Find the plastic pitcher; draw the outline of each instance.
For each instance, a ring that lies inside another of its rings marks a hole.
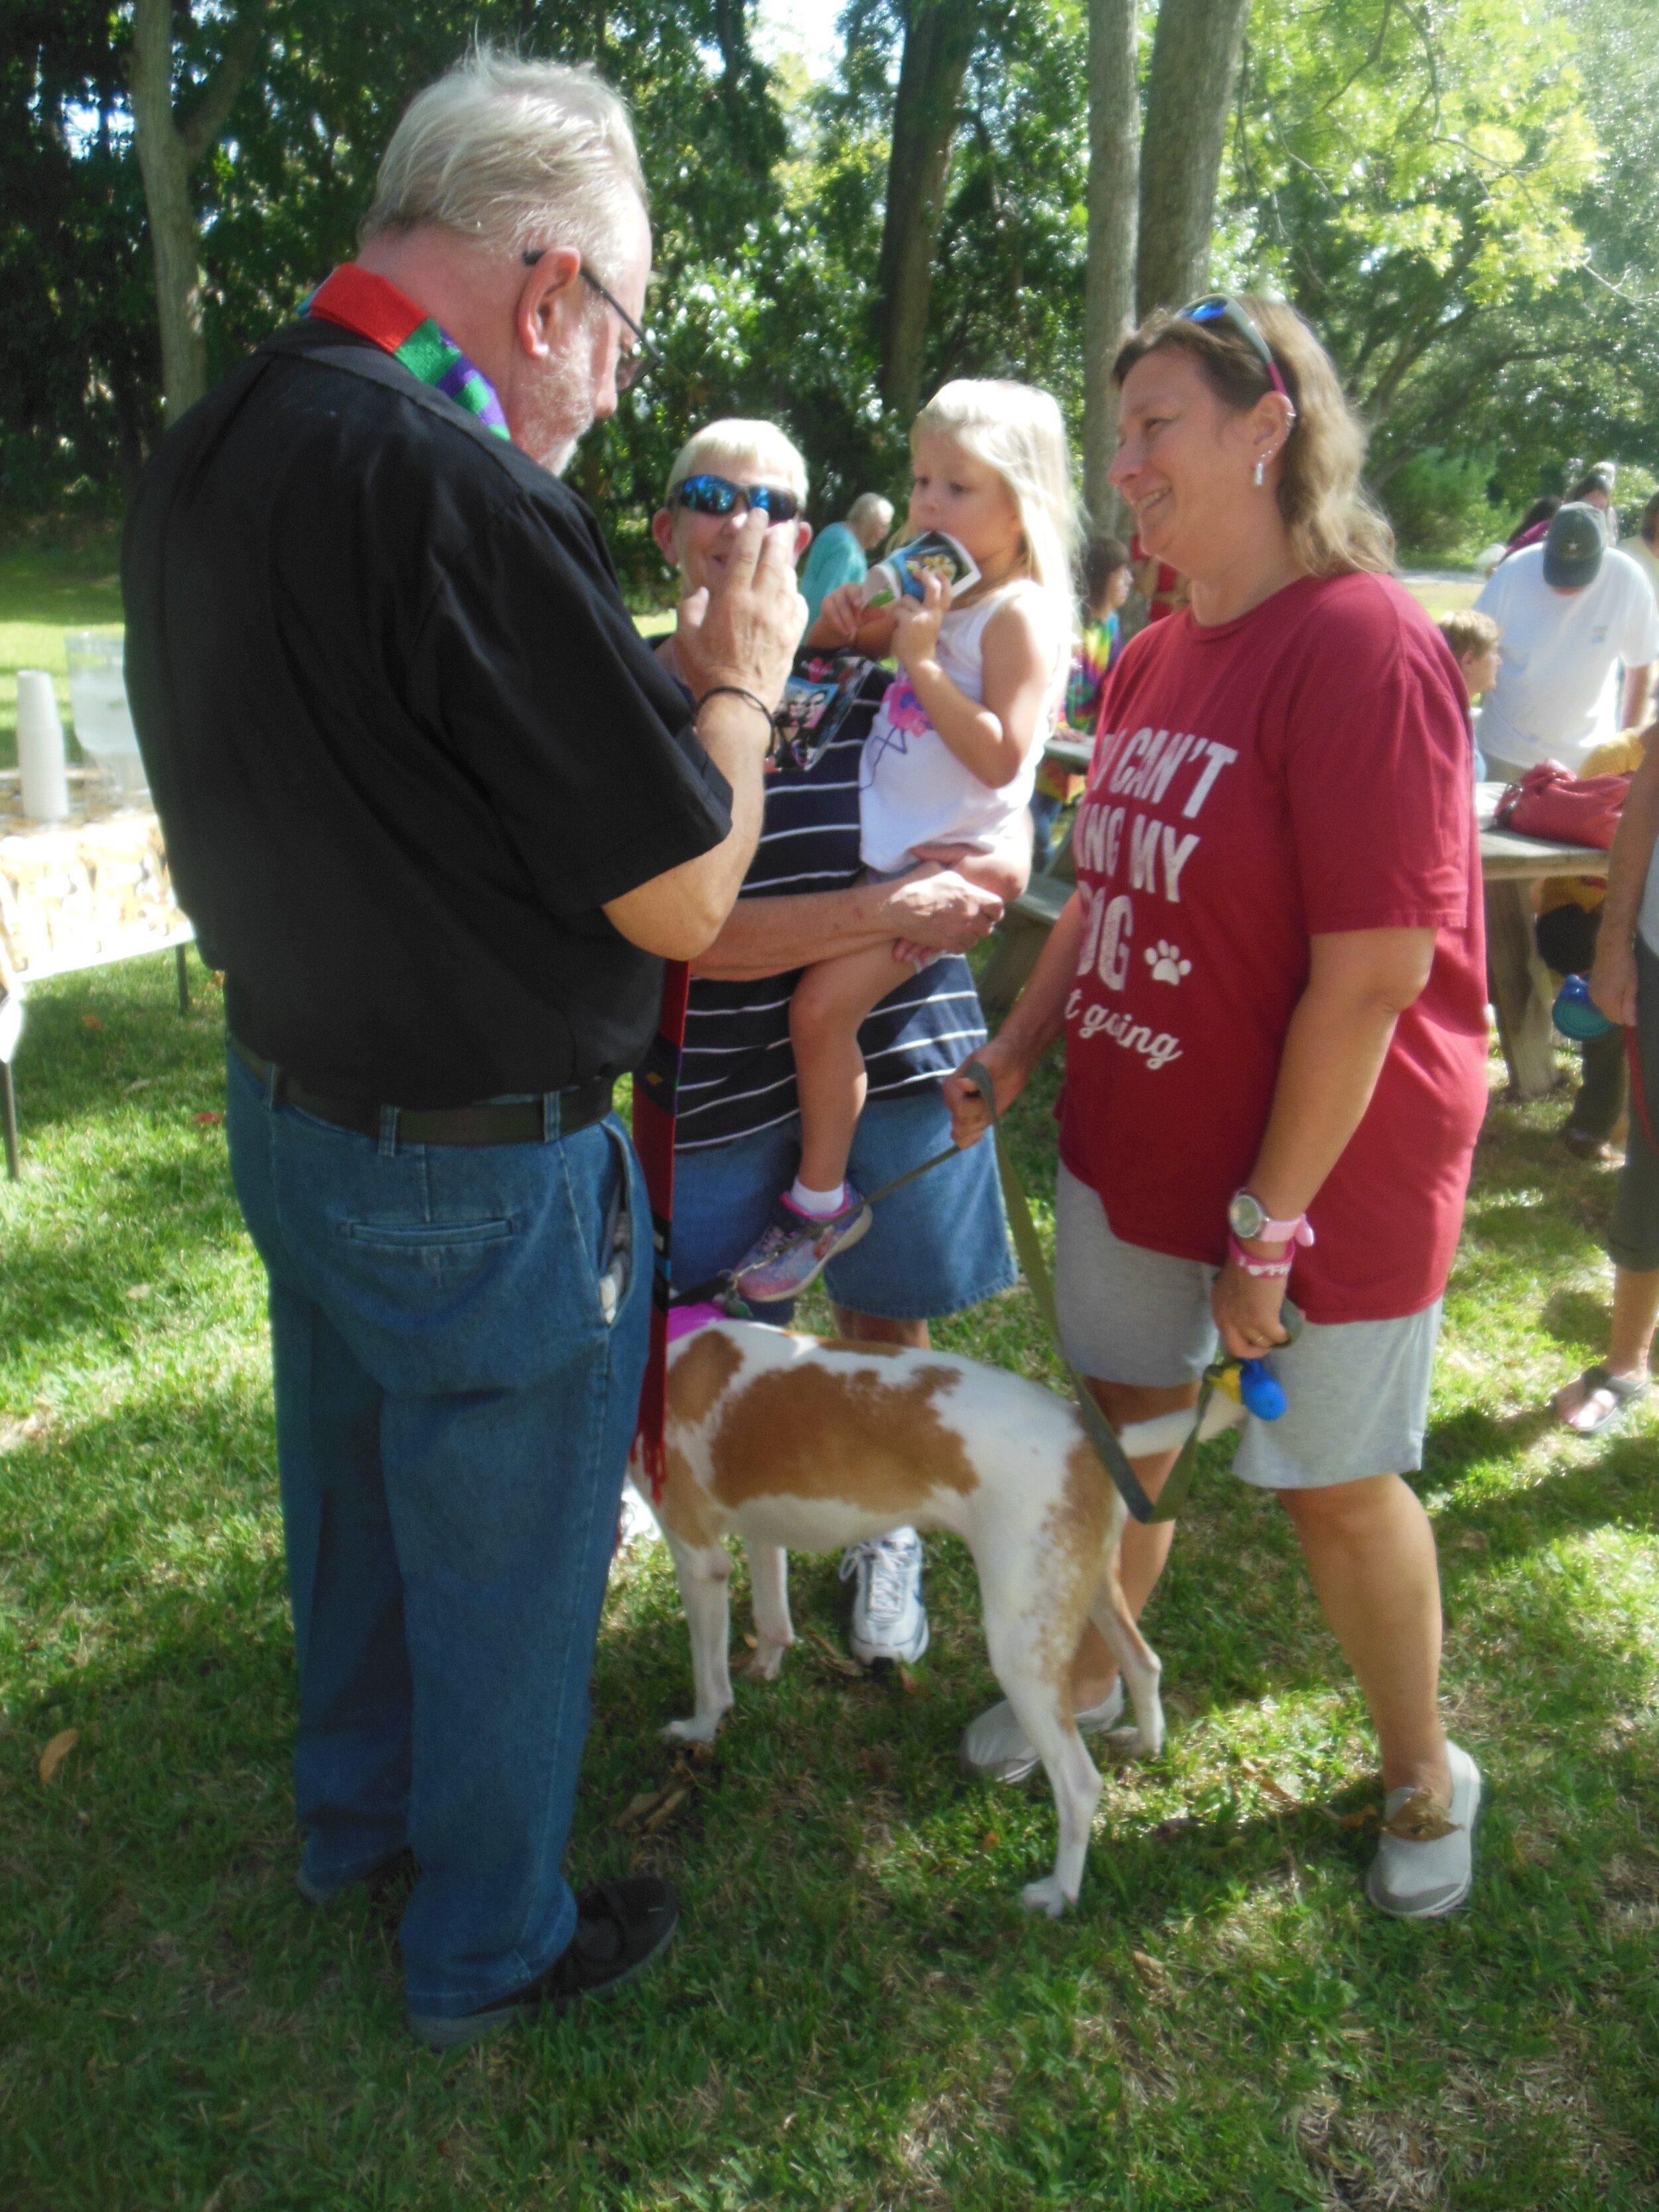
[[[128,704],[123,673],[124,633],[119,629],[68,631],[64,639],[75,734],[82,749],[120,795],[142,797],[148,786]]]

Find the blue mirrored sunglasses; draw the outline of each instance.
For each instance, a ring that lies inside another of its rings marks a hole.
[[[740,485],[720,475],[707,473],[685,477],[670,494],[671,504],[696,513],[723,516],[730,514],[741,501],[745,510],[757,509],[766,514],[770,524],[787,522],[798,516],[800,504],[793,493],[765,485]]]
[[[1261,361],[1274,389],[1289,401],[1291,397],[1271,350],[1257,325],[1242,305],[1230,295],[1208,295],[1180,310],[1176,319],[1203,323],[1224,320],[1243,336]]]

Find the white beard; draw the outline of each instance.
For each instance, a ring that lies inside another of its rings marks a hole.
[[[562,476],[574,456],[577,446],[594,421],[591,375],[585,362],[566,359],[550,369],[537,393],[532,418],[526,423],[520,442],[551,475]]]

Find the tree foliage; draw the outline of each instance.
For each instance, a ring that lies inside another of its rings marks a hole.
[[[1420,509],[1441,485],[1474,517],[1483,495],[1518,503],[1587,458],[1658,465],[1659,0],[1253,0],[1219,188],[1215,276],[1283,290],[1324,335],[1373,430],[1376,479]],[[600,500],[640,580],[659,572],[644,526],[679,439],[712,413],[761,413],[783,421],[808,452],[820,516],[865,485],[902,489],[906,410],[883,405],[884,239],[904,42],[921,0],[848,0],[841,70],[822,87],[758,59],[746,0],[266,0],[257,66],[192,174],[210,379],[283,320],[352,242],[386,139],[406,100],[479,33],[599,65],[633,101],[653,191],[658,271],[650,317],[666,364],[580,453],[581,487]],[[0,496],[11,507],[119,492],[161,422],[156,302],[127,88],[131,9],[82,0],[15,0],[0,15]],[[920,392],[954,374],[1014,374],[1050,385],[1080,422],[1088,235],[1088,8],[1083,0],[974,0],[974,37],[950,120],[948,162],[919,198],[934,222],[926,317],[915,318]],[[187,117],[222,59],[234,12],[226,0],[181,0],[174,12],[174,111]],[[1158,10],[1143,0],[1137,112],[1144,112]]]

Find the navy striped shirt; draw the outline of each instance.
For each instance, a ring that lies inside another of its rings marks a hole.
[[[748,981],[692,979],[678,1092],[678,1149],[689,1150],[730,1141],[789,1121],[799,1110],[788,1028],[788,1003],[800,969]],[[787,896],[846,889],[860,875],[860,775],[863,746],[876,701],[867,712],[856,711],[805,776],[787,765],[767,778],[763,831],[739,897]],[[940,1081],[986,1040],[987,1032],[971,973],[963,957],[946,955],[902,984],[866,1018],[859,1032],[872,1099],[909,1096]]]

